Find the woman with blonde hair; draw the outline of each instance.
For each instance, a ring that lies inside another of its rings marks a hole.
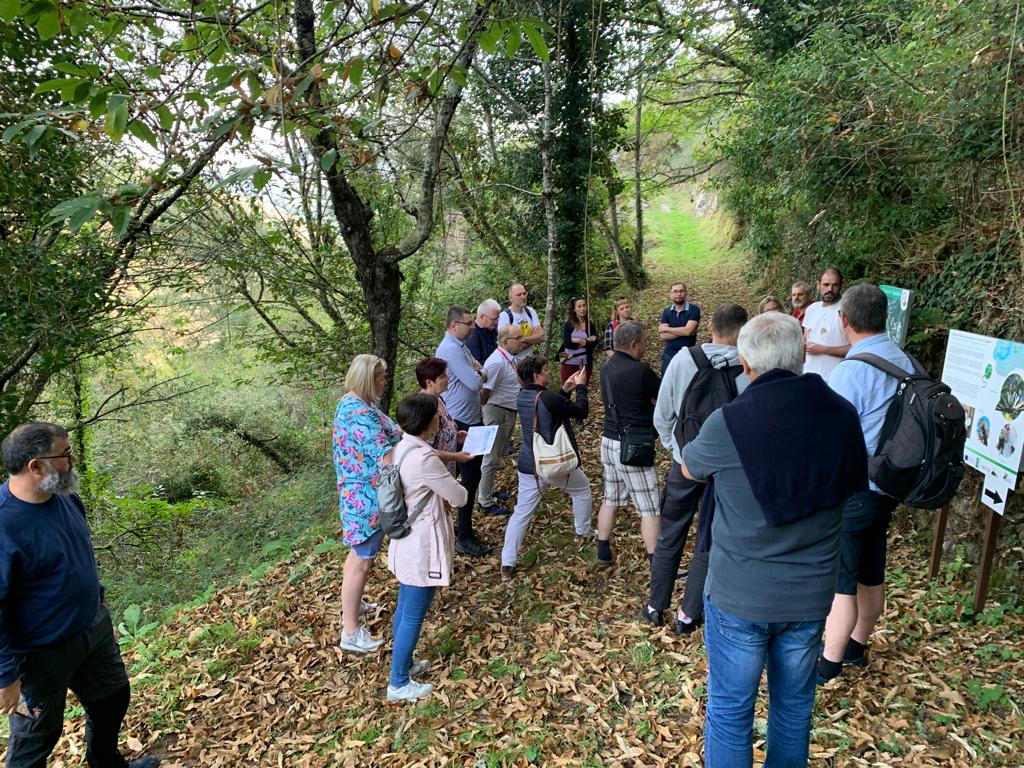
[[[782,303],[773,295],[765,295],[759,303],[757,314],[762,314],[769,311],[782,312]]]
[[[632,312],[631,303],[628,298],[618,298],[613,303],[611,320],[607,325],[605,330],[603,347],[606,357],[610,358],[614,353],[613,335],[615,330],[621,323],[632,319]]]
[[[375,606],[364,601],[363,594],[369,570],[382,545],[383,531],[380,526],[376,492],[380,467],[391,462],[391,454],[400,437],[396,424],[375,405],[387,387],[386,361],[373,355],[361,354],[353,359],[346,374],[345,385],[348,391],[340,400],[335,413],[333,435],[333,457],[336,470],[343,541],[351,547],[343,568],[341,648],[359,653],[369,653],[378,649],[384,641],[372,637],[361,622],[361,614]]]

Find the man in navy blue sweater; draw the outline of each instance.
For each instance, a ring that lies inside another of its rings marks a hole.
[[[86,757],[90,768],[156,768],[160,761],[151,755],[129,763],[117,750],[118,735],[130,698],[130,686],[99,580],[84,506],[78,494],[68,431],[55,424],[32,422],[17,427],[2,442],[3,462],[9,477],[0,487],[0,713],[9,715],[9,736],[6,761],[7,768],[43,768],[62,731],[67,689],[74,691],[86,714]]]

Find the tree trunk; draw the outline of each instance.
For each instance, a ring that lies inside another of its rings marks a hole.
[[[639,57],[640,61],[637,71],[635,117],[634,122],[634,206],[635,220],[634,255],[633,260],[638,272],[643,274],[644,234],[641,155],[642,143],[642,129],[641,125],[643,94],[643,58],[641,41]]]
[[[551,133],[552,99],[552,82],[550,62],[541,61],[544,90],[544,105],[541,123],[541,138],[539,145],[542,162],[542,191],[547,231],[547,277],[544,324],[546,324],[547,336],[545,348],[548,353],[553,349],[552,343],[557,333],[554,305],[557,291],[557,263],[558,237],[557,218],[552,176]]]

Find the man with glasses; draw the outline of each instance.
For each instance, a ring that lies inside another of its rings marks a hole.
[[[67,430],[55,424],[32,422],[16,427],[2,442],[3,464],[10,477],[0,487],[0,713],[10,716],[6,765],[12,768],[41,767],[61,736],[68,688],[75,693],[86,715],[86,760],[92,768],[156,768],[160,761],[151,755],[129,763],[117,750],[118,734],[130,700],[130,686],[99,580],[84,506],[77,494],[77,479]]]
[[[488,298],[478,306],[476,320],[471,333],[465,343],[471,354],[478,363],[484,365],[489,357],[494,353],[498,345],[497,328],[501,307],[495,299]]]
[[[448,363],[448,389],[442,396],[449,413],[455,421],[459,430],[468,430],[471,426],[483,426],[480,391],[488,374],[472,356],[465,343],[473,328],[473,317],[469,310],[460,306],[452,306],[445,317],[447,330],[434,355]],[[481,477],[482,456],[478,456],[469,461],[457,464],[461,483],[467,491],[467,501],[458,511],[456,530],[456,552],[473,556],[485,556],[491,549],[474,534],[472,523],[472,513]]]

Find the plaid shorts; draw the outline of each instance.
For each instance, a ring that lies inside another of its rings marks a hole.
[[[660,515],[660,495],[657,474],[654,466],[649,467],[629,466],[620,463],[620,441],[601,436],[601,459],[604,470],[604,503],[615,506],[625,506],[631,499],[641,517],[655,517]]]

